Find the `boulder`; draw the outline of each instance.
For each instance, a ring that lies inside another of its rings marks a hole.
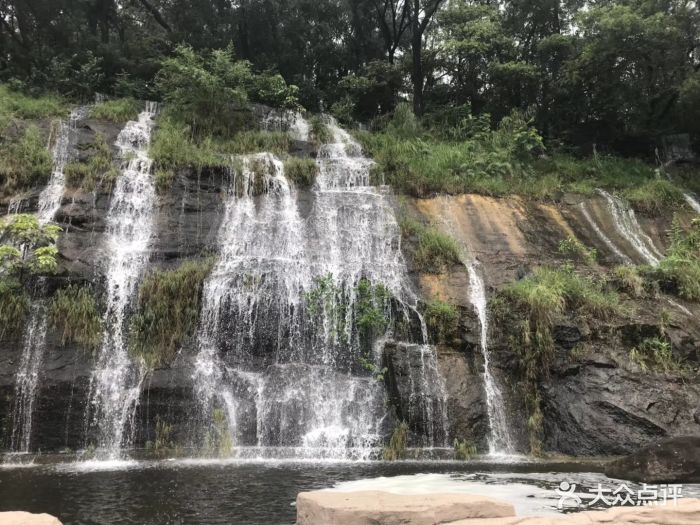
[[[676,505],[671,504],[656,506],[632,507],[617,507],[608,509],[604,511],[587,511],[570,514],[541,517],[519,517],[488,519],[473,519],[461,520],[443,525],[584,525],[605,524],[628,525],[697,525],[700,521],[700,500],[695,499],[679,500]]]
[[[297,525],[435,525],[468,518],[493,518],[515,516],[513,505],[482,496],[455,494],[401,495],[378,491],[336,492],[332,491],[314,491],[299,494],[297,498]]]
[[[626,457],[611,462],[606,468],[605,472],[607,476],[640,482],[651,483],[695,483],[700,482],[700,436],[681,436],[662,440],[645,447]]]
[[[62,525],[58,519],[48,514],[33,514],[28,512],[15,511],[11,512],[0,512],[0,525]]]

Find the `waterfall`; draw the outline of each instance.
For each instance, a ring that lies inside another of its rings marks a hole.
[[[129,445],[131,439],[126,427],[133,430],[133,420],[145,371],[144,363],[135,363],[129,356],[125,334],[125,312],[134,295],[137,283],[149,256],[148,248],[153,228],[156,195],[150,170],[152,162],[147,155],[156,107],[155,103],[147,103],[145,110],[139,114],[138,121],[129,121],[118,136],[116,143],[122,160],[121,173],[117,179],[106,220],[107,224],[105,252],[106,272],[106,296],[105,331],[91,380],[89,405],[86,416],[87,425],[97,430],[98,447],[111,459],[117,458],[122,448]]]
[[[60,207],[65,188],[64,168],[71,156],[72,142],[78,122],[86,117],[90,106],[79,106],[72,111],[68,120],[60,122],[57,136],[53,151],[53,169],[49,182],[39,196],[38,214],[39,222],[43,224],[50,222]]]
[[[638,222],[635,213],[630,207],[625,205],[621,200],[613,196],[604,190],[598,188],[597,192],[606,199],[608,206],[613,217],[615,227],[622,236],[629,241],[632,246],[648,264],[655,265],[659,262],[663,255],[654,245],[649,236],[645,234]]]
[[[695,212],[700,213],[700,202],[698,202],[694,196],[689,193],[684,193],[684,198],[689,206],[695,211]]]
[[[13,424],[11,438],[11,451],[29,452],[31,439],[32,421],[39,376],[46,345],[46,336],[48,320],[45,301],[37,299],[32,306],[26,331],[24,335],[22,353],[16,376],[13,409]],[[55,213],[59,209],[65,188],[64,168],[71,156],[77,123],[87,115],[88,106],[79,106],[72,111],[67,121],[60,121],[54,146],[52,152],[52,173],[48,183],[39,196],[37,218],[40,225],[44,225],[53,220]],[[10,206],[10,212],[18,213],[21,199],[14,210]]]
[[[304,141],[308,141],[310,136],[311,128],[310,124],[306,120],[300,112],[289,110],[281,110],[258,107],[256,113],[261,122],[261,128],[267,131],[278,132],[287,132],[292,140]]]
[[[462,253],[460,259],[467,270],[469,278],[469,301],[477,315],[480,327],[480,347],[484,360],[483,384],[486,398],[487,414],[490,431],[490,435],[488,440],[489,454],[493,455],[512,454],[515,450],[506,415],[504,399],[491,367],[491,357],[488,342],[489,327],[488,320],[488,306],[484,281],[476,258],[466,256]],[[443,222],[447,230],[454,233],[456,229],[449,213],[444,213]],[[467,252],[468,248],[464,246],[462,252]],[[452,236],[459,239],[458,235]]]
[[[490,454],[514,453],[514,449],[505,412],[505,404],[499,387],[492,373],[488,343],[488,318],[487,303],[484,282],[476,267],[476,262],[472,261],[467,267],[470,284],[470,301],[474,307],[478,316],[480,324],[480,346],[484,359],[484,367],[483,378],[487,404],[487,408],[490,430],[490,437],[488,441]]]
[[[632,264],[632,260],[620,250],[602,230],[595,221],[590,214],[585,202],[581,202],[579,207],[584,217],[596,234],[611,251],[621,260],[626,264],[630,265]]]
[[[382,284],[398,302],[415,304],[407,282],[398,225],[383,189],[369,186],[370,160],[362,156],[359,144],[331,121],[334,143],[321,146],[317,160],[318,174],[305,215],[300,209],[297,193],[284,176],[284,163],[269,153],[233,158],[231,187],[218,240],[220,248],[217,264],[204,286],[194,383],[205,426],[226,413],[225,427],[240,455],[250,446],[255,453],[289,454],[296,457],[369,458],[381,443],[386,401],[382,384],[358,364],[364,358],[377,367],[381,364],[381,343],[376,344],[365,357],[353,325],[358,312],[358,286],[362,279]],[[322,298],[316,309],[310,303],[313,293]],[[424,360],[436,363],[432,347]]]

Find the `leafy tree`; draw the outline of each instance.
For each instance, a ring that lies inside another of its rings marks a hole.
[[[172,115],[190,125],[195,134],[230,135],[241,127],[240,112],[248,108],[249,100],[267,103],[274,106],[294,108],[298,106],[296,87],[287,85],[282,77],[278,75],[253,73],[250,62],[235,59],[232,47],[212,51],[208,53],[197,53],[192,47],[183,45],[176,49],[175,56],[165,59],[156,79],[157,86]]]

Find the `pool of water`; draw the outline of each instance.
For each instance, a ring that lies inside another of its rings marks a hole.
[[[385,490],[407,494],[425,492],[466,492],[486,495],[507,500],[514,504],[519,514],[543,514],[559,512],[555,490],[563,480],[594,488],[598,482],[612,488],[616,483],[601,474],[584,472],[586,464],[476,461],[465,463],[443,462],[358,462],[335,463],[288,461],[186,460],[107,462],[68,462],[22,465],[15,463],[0,464],[0,511],[23,510],[54,514],[66,525],[80,524],[199,525],[225,524],[246,525],[293,525],[296,512],[294,504],[297,492],[325,488],[340,490]],[[700,495],[700,486],[685,486],[684,495]]]

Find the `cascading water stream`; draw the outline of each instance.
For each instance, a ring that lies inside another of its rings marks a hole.
[[[634,211],[617,198],[602,189],[597,189],[598,193],[604,197],[608,204],[608,206],[613,217],[615,227],[621,235],[625,238],[647,263],[654,265],[658,264],[663,255],[655,246],[650,237],[644,233],[636,218]]]
[[[589,225],[603,242],[624,264],[631,265],[632,261],[628,256],[623,253],[601,229],[590,214],[586,202],[580,202],[579,209]]]
[[[484,361],[484,369],[483,376],[490,430],[490,436],[488,442],[490,455],[511,454],[515,451],[510,433],[505,411],[505,405],[501,391],[493,375],[491,364],[491,357],[488,342],[488,310],[484,282],[477,268],[476,260],[467,265],[470,283],[470,301],[477,313],[480,324],[480,345]]]
[[[695,211],[695,212],[700,214],[700,203],[694,196],[689,193],[684,193],[684,198],[689,206]]]
[[[32,422],[39,376],[46,345],[46,334],[48,321],[45,301],[39,299],[34,302],[30,311],[29,319],[23,342],[22,355],[16,377],[13,410],[13,423],[11,439],[11,450],[17,452],[29,452],[31,440]],[[72,111],[68,120],[59,122],[55,143],[52,152],[53,162],[52,173],[47,185],[40,194],[38,203],[37,218],[40,226],[51,222],[60,206],[65,189],[64,168],[71,156],[75,132],[78,122],[87,115],[88,106],[79,106]]]
[[[106,313],[104,319],[105,331],[91,380],[90,401],[86,417],[87,431],[96,430],[97,445],[99,452],[109,459],[119,458],[122,448],[129,446],[135,411],[145,373],[145,365],[133,361],[129,356],[125,334],[125,312],[134,295],[139,278],[149,258],[149,247],[154,221],[155,189],[150,171],[152,160],[147,156],[154,116],[158,107],[153,103],[147,103],[145,110],[139,114],[138,121],[129,121],[118,136],[116,143],[122,159],[121,173],[116,182],[107,217],[107,238],[105,247],[106,275]]]
[[[330,126],[336,141],[319,148],[317,180],[305,220],[300,211],[296,192],[285,177],[283,163],[268,153],[235,158],[230,194],[219,236],[220,251],[218,261],[204,287],[197,362],[194,380],[204,422],[211,422],[216,411],[225,412],[227,428],[239,454],[251,446],[255,454],[289,454],[297,457],[368,458],[380,445],[386,409],[383,386],[358,364],[363,355],[353,323],[358,313],[358,285],[362,279],[381,284],[400,302],[412,302],[400,247],[398,225],[381,189],[369,186],[370,160],[361,156],[360,146],[332,122]],[[376,365],[381,364],[381,344],[376,344],[367,358]],[[320,303],[315,310],[310,304],[312,294]],[[433,349],[424,358],[435,360]]]
[[[491,363],[491,355],[488,343],[489,326],[488,311],[488,305],[484,280],[480,271],[479,264],[475,257],[464,255],[470,250],[465,246],[460,255],[460,259],[467,270],[469,278],[469,300],[479,320],[480,330],[480,347],[484,360],[483,382],[487,405],[487,413],[490,431],[488,442],[490,455],[511,455],[516,451],[509,429],[503,396],[497,381],[493,374]],[[447,215],[443,221],[446,228],[453,233],[453,238],[460,238],[456,233],[456,226]]]

